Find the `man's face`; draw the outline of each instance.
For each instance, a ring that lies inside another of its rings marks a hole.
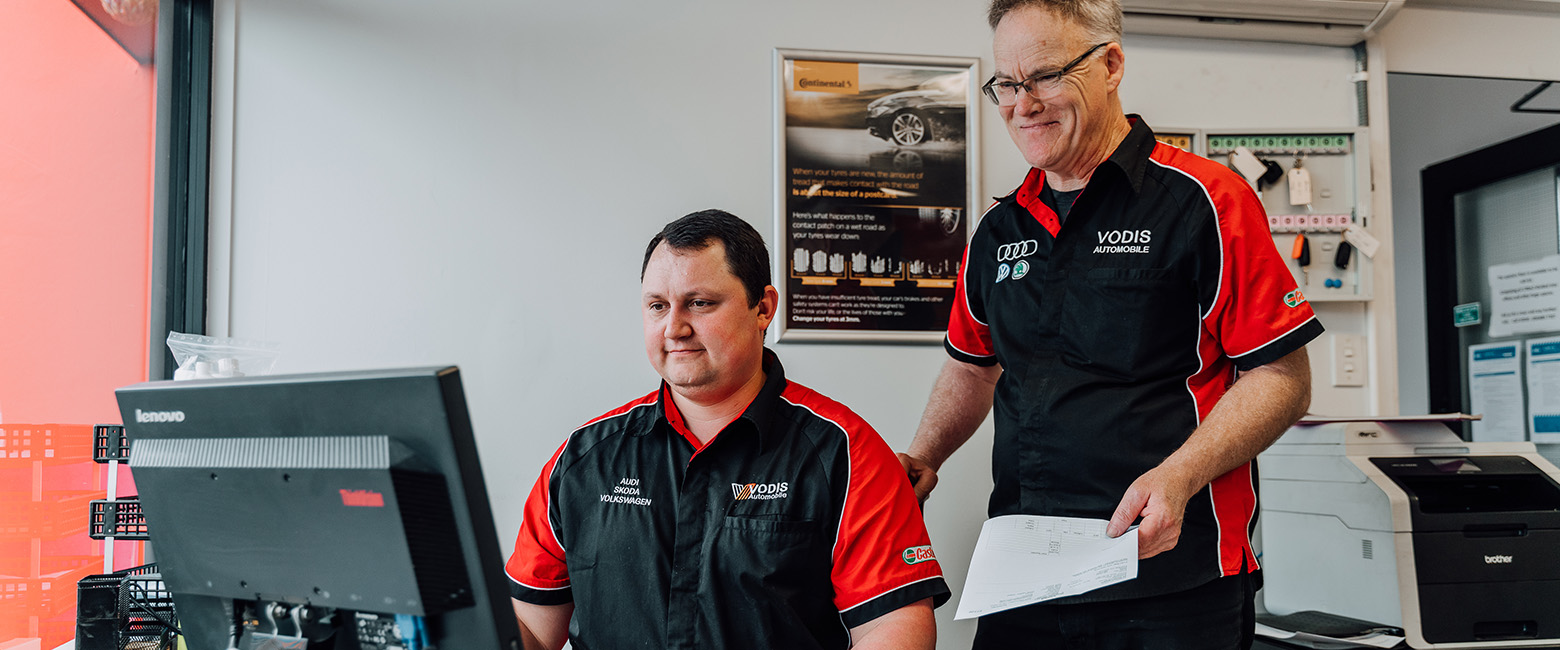
[[[1119,62],[1120,47],[1113,43],[1091,54],[1064,76],[1054,91],[1042,92],[1044,99],[1036,99],[1025,92],[1020,92],[1014,105],[998,107],[1011,137],[1028,163],[1035,168],[1068,172],[1093,163],[1087,160],[1095,153],[1089,148],[1103,138],[1112,110],[1109,96],[1120,79],[1109,71],[1111,61]],[[997,82],[1022,82],[1037,74],[1056,72],[1095,45],[1081,27],[1039,7],[1023,7],[1006,14],[994,32],[994,54]]]
[[[662,242],[652,254],[642,279],[642,309],[646,352],[652,366],[680,395],[701,400],[718,400],[730,395],[761,371],[764,331],[774,315],[778,297],[774,287],[767,287],[757,306],[751,306],[742,282],[729,270],[723,245],[717,241],[702,250],[675,250]]]

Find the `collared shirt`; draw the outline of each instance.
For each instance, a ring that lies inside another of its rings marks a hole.
[[[1273,243],[1262,205],[1247,183],[1224,166],[1158,142],[1144,121],[1130,115],[1132,130],[1104,164],[1095,169],[1063,225],[1040,198],[1045,173],[1035,168],[1016,192],[997,200],[984,216],[965,254],[945,345],[951,357],[964,362],[1004,367],[995,394],[994,490],[989,505],[990,516],[1020,513],[1109,519],[1129,484],[1179,449],[1241,372],[1269,363],[1303,347],[1323,331]],[[1139,578],[1061,602],[1099,601],[1173,593],[1258,566],[1249,541],[1257,503],[1254,463],[1247,463],[1214,480],[1189,501],[1177,547],[1140,563]]]
[[[529,498],[514,551],[506,566],[514,598],[539,605],[575,603],[569,634],[574,648],[847,648],[850,629],[926,597],[941,605],[949,596],[910,486],[895,455],[873,429],[847,408],[787,379],[777,357],[765,350],[765,385],[743,414],[702,447],[682,426],[666,385],[577,429],[545,466]]]

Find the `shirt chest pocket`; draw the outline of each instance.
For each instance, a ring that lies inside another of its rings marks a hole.
[[[821,577],[827,581],[829,562],[829,547],[823,543],[823,528],[818,521],[760,516],[727,515],[719,531],[718,549],[711,559],[726,564],[724,574],[743,582],[752,581],[785,591],[810,587]]]
[[[1196,334],[1201,325],[1195,296],[1187,279],[1172,268],[1152,269],[1096,268],[1072,276],[1066,283],[1061,332],[1064,358],[1074,365],[1088,366],[1098,372],[1125,380],[1137,380],[1163,375],[1177,359],[1195,358]]]

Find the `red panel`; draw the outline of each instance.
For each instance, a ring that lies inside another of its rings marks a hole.
[[[113,389],[146,379],[154,128],[154,70],[139,63],[68,0],[0,0],[0,175],[0,375],[0,644],[16,639],[41,638],[41,648],[54,648],[73,638],[76,583],[83,575],[102,572],[102,544],[87,537],[88,500],[104,497],[108,466],[91,462],[91,424],[119,422]],[[119,554],[139,561],[139,549],[120,544]],[[120,495],[135,493],[123,471]],[[16,424],[29,422],[73,422],[82,424]]]

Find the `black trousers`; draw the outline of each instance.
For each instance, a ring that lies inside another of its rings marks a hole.
[[[1057,605],[1041,603],[980,617],[973,646],[974,650],[1038,649],[1097,650],[1250,650],[1254,639],[1256,582],[1249,573],[1220,578],[1186,591],[1151,597],[1105,602]]]

